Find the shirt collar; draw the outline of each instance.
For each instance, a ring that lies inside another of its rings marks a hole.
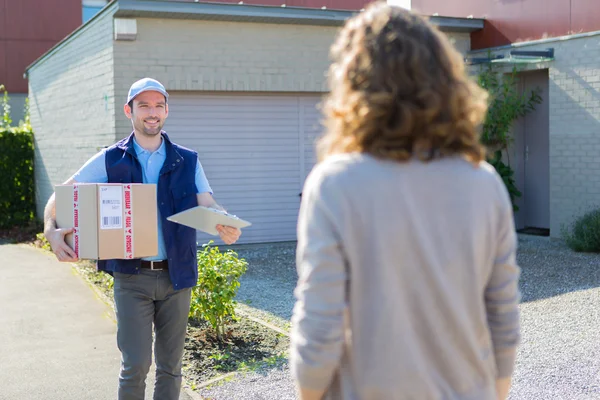
[[[146,153],[150,154],[151,153],[147,150],[141,147],[137,142],[134,135],[133,140],[133,146],[137,155],[140,155]],[[161,144],[159,148],[154,152],[158,153],[160,155],[164,155],[166,154],[165,141],[162,137],[161,139]]]

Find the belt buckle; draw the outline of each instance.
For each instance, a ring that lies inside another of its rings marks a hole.
[[[157,262],[157,263],[162,262],[162,260],[160,261],[150,261],[150,269],[153,270],[162,270],[162,268],[154,268],[154,263]]]

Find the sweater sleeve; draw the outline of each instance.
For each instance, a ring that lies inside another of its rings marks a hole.
[[[520,294],[518,286],[520,271],[516,261],[517,239],[513,219],[512,206],[507,193],[502,193],[503,203],[498,224],[495,259],[485,292],[485,299],[488,322],[494,349],[498,378],[504,378],[512,375],[514,368],[517,347],[520,340],[520,333],[519,308]]]
[[[318,168],[307,181],[304,190],[298,225],[297,266],[299,280],[295,291],[296,303],[293,311],[290,347],[290,371],[298,386],[305,389],[326,390],[340,362],[344,339],[344,329],[343,314],[346,306],[345,291],[347,275],[339,231],[341,200],[336,193],[334,185],[325,184]]]

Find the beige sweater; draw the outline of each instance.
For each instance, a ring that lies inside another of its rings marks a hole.
[[[413,399],[418,400],[495,400],[495,379],[512,375],[519,336],[518,287],[519,269],[516,263],[516,240],[511,203],[502,181],[490,165],[484,162],[477,168],[459,158],[440,160],[427,164],[416,161],[405,164],[381,161],[365,155],[353,154],[336,156],[316,166],[305,185],[298,227],[297,261],[299,280],[295,293],[297,300],[293,315],[290,363],[292,375],[301,387],[316,389],[328,388],[328,399],[371,400]]]

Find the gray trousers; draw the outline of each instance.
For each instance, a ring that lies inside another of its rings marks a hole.
[[[154,348],[156,367],[156,378],[154,394],[154,400],[178,400],[182,381],[181,371],[191,294],[190,288],[175,291],[171,283],[168,271],[156,271],[141,269],[140,275],[133,275],[114,273],[114,294],[117,317],[117,343],[122,355],[118,395],[118,400],[144,400],[146,380],[152,361],[153,323],[155,337]]]

